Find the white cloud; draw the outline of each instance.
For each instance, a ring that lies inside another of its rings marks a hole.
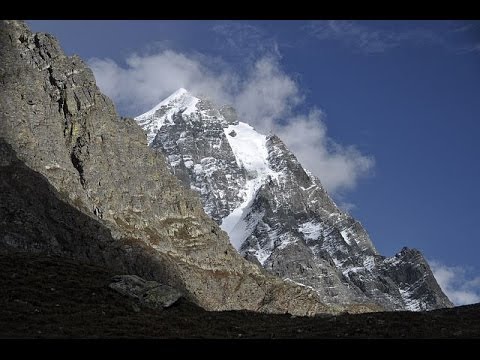
[[[327,136],[327,129],[322,119],[322,112],[317,109],[313,109],[306,115],[296,115],[285,125],[277,124],[274,130],[293,152],[304,166],[318,176],[328,191],[335,194],[340,191],[353,189],[357,183],[359,178],[367,174],[373,168],[374,162],[372,157],[363,155],[353,146],[342,146]]]
[[[280,56],[278,49],[278,45],[274,38],[268,36],[268,35],[261,27],[250,24],[239,22],[227,22],[222,22],[212,27],[212,31],[218,35],[221,40],[217,43],[222,50],[229,52],[246,61],[251,61],[265,54],[273,54]]]
[[[123,68],[110,59],[90,59],[89,64],[94,72],[97,83],[102,90],[116,102],[120,109],[131,115],[144,111],[168,96],[179,88],[184,87],[195,93],[203,93],[217,100],[226,101],[222,94],[229,94],[225,87],[229,85],[234,86],[237,81],[234,73],[230,72],[219,73],[213,69],[220,64],[218,59],[210,58],[204,59],[199,55],[193,55],[189,56],[169,50],[165,50],[160,52],[143,56],[133,54],[126,59],[127,68]]]
[[[480,42],[478,43],[476,43],[470,44],[461,48],[460,51],[460,52],[469,53],[479,53],[480,55]]]
[[[280,66],[276,59],[272,57],[263,57],[257,61],[247,70],[247,74],[238,93],[231,95],[233,105],[235,106],[241,119],[244,119],[260,130],[265,131],[274,130],[277,121],[284,118],[289,117],[294,107],[302,101],[302,97],[298,86],[292,78],[282,71]]]
[[[328,137],[326,127],[320,110],[312,109],[307,113],[300,113],[295,109],[303,100],[303,94],[297,82],[283,70],[277,56],[271,54],[262,56],[247,64],[240,74],[220,59],[198,54],[186,54],[168,50],[162,50],[152,54],[142,55],[134,54],[126,59],[126,67],[122,67],[110,59],[91,59],[89,62],[95,74],[98,86],[114,100],[121,113],[129,115],[137,115],[146,111],[165,98],[180,87],[184,87],[194,94],[207,96],[220,105],[231,104],[237,109],[240,119],[251,124],[262,133],[275,132],[293,152],[304,166],[318,176],[327,190],[334,195],[342,191],[353,189],[360,178],[368,173],[374,165],[373,157],[362,155],[354,146],[342,146]]]
[[[329,39],[342,41],[347,45],[358,49],[366,53],[380,53],[394,47],[398,46],[398,40],[392,34],[377,30],[373,30],[364,25],[351,21],[331,20],[327,21],[323,20],[310,23],[307,27],[311,34],[320,40],[325,40]]]
[[[436,279],[442,289],[452,302],[456,305],[463,305],[480,302],[480,276],[472,277],[468,270],[459,266],[447,266],[437,261],[431,260],[429,263]]]
[[[411,28],[411,24],[403,21],[390,22],[390,25],[394,25],[392,30],[383,29],[378,25],[373,27],[370,22],[362,21],[332,20],[319,20],[310,22],[305,28],[310,34],[320,40],[334,40],[342,42],[351,49],[359,51],[366,54],[371,54],[382,53],[406,43],[431,44],[441,45],[447,48],[452,47],[458,47],[448,44],[446,29],[442,32],[432,30],[428,28],[421,28],[417,27]],[[409,27],[407,30],[405,26]]]

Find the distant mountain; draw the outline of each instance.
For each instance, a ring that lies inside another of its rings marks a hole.
[[[340,210],[327,193],[318,179],[305,169],[276,135],[263,135],[246,123],[238,120],[234,109],[228,106],[218,107],[209,100],[195,96],[183,88],[178,90],[151,110],[134,119],[146,132],[150,147],[165,155],[172,173],[200,196],[205,212],[228,233],[231,243],[244,257],[292,283],[300,284],[315,291],[326,304],[376,303],[389,310],[427,310],[453,306],[438,285],[427,262],[418,250],[404,248],[392,258],[380,256],[362,225],[350,215]]]

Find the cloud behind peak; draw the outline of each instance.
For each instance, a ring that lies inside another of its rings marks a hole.
[[[124,68],[111,59],[91,59],[89,63],[93,70],[99,87],[113,99],[122,115],[135,116],[150,109],[179,88],[184,88],[196,95],[202,95],[210,98],[219,105],[230,104],[236,108],[241,120],[247,122],[263,133],[277,133],[303,165],[319,178],[328,191],[334,195],[345,190],[353,190],[359,179],[368,174],[374,165],[373,157],[364,155],[352,145],[343,146],[327,136],[326,127],[320,110],[316,108],[309,109],[306,113],[298,110],[298,105],[304,102],[304,93],[295,80],[282,69],[279,57],[269,53],[254,59],[241,69],[234,69],[220,59],[201,54],[190,54],[165,49],[144,55],[133,54],[127,57]]]

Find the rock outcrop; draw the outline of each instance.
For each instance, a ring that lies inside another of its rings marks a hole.
[[[182,295],[179,291],[167,285],[161,284],[155,281],[148,281],[136,275],[118,275],[112,278],[112,282],[109,285],[110,288],[126,296],[134,299],[138,301],[143,305],[150,308],[160,310],[164,308],[168,308],[180,299]]]
[[[22,21],[1,21],[0,26],[0,135],[2,139],[0,155],[1,190],[0,195],[0,242],[29,251],[46,251],[118,269],[118,273],[136,275],[150,281],[156,281],[176,288],[188,298],[208,310],[246,309],[255,311],[306,314],[341,311],[341,307],[325,306],[312,289],[281,280],[242,258],[231,245],[225,232],[206,215],[196,194],[186,189],[170,173],[163,156],[148,148],[144,131],[131,119],[121,118],[116,114],[113,103],[97,89],[93,74],[80,58],[65,56],[58,43],[51,35],[31,32]]]

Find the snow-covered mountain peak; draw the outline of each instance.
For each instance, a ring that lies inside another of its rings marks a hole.
[[[235,109],[227,106],[219,107],[209,100],[191,95],[187,90],[181,88],[147,112],[134,119],[146,130],[149,144],[153,147],[161,146],[162,150],[169,152],[168,157],[169,162],[176,174],[187,172],[191,188],[209,197],[208,203],[205,207],[206,212],[214,218],[218,208],[222,208],[221,226],[229,235],[234,246],[239,249],[250,233],[245,217],[250,211],[250,207],[260,188],[270,179],[277,179],[279,175],[278,171],[273,171],[269,163],[269,152],[267,144],[269,137],[258,132],[249,124],[237,121]],[[220,184],[213,184],[208,179],[215,176],[219,172],[223,172],[227,169],[232,173],[225,173],[224,190],[206,190],[206,181],[216,188]],[[179,156],[179,150],[193,155]],[[191,145],[196,149],[192,153]],[[202,185],[198,188],[197,183]]]
[[[150,110],[141,115],[137,116],[135,119],[147,132],[147,137],[149,145],[151,144],[160,128],[166,123],[172,122],[172,116],[176,113],[180,112],[184,115],[189,115],[197,111],[197,104],[199,103],[200,99],[194,96],[185,89],[181,88],[162,101]]]
[[[182,87],[178,89],[167,98],[166,97],[165,101],[171,101],[171,100],[189,93],[185,88]]]
[[[180,88],[163,100],[155,106],[150,110],[141,115],[137,116],[136,119],[140,120],[145,119],[154,115],[157,111],[163,107],[172,107],[170,108],[180,111],[185,110],[191,112],[195,110],[195,106],[200,99],[194,96],[185,89],[184,88]]]
[[[180,89],[146,113],[135,118],[147,132],[150,147],[165,154],[171,170],[186,186],[198,193],[205,210],[228,234],[232,245],[247,258],[276,275],[314,289],[326,303],[339,304],[374,302],[388,309],[426,310],[450,304],[436,283],[424,259],[409,250],[392,259],[381,256],[376,250],[363,226],[348,214],[340,211],[322,186],[320,180],[307,171],[277,136],[261,134],[245,122],[238,121],[235,109],[227,106],[220,107],[200,96],[194,96],[184,89]]]
[[[157,133],[164,125],[174,125],[175,121],[174,116],[177,116],[177,120],[181,118],[182,121],[193,122],[198,126],[198,123],[213,123],[225,128],[230,124],[234,125],[238,124],[236,110],[229,106],[218,107],[210,100],[202,96],[195,96],[184,88],[180,88],[150,110],[134,118],[138,123],[147,133],[148,144],[151,145],[154,140]]]

